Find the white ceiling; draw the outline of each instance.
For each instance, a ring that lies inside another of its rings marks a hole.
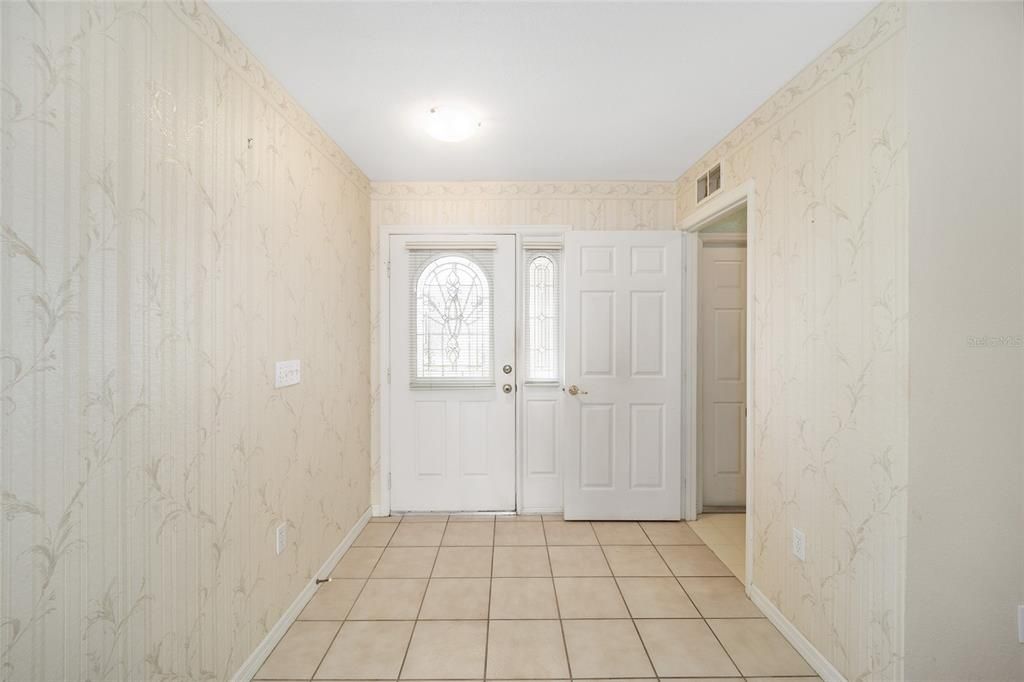
[[[264,2],[220,0],[213,7],[281,83],[372,180],[438,181],[473,180],[593,181],[598,180],[673,180],[869,11],[874,2],[773,3],[485,2],[478,3],[392,2]],[[417,119],[435,104],[466,104],[481,112],[485,124],[478,135],[463,143],[441,143],[426,136]]]

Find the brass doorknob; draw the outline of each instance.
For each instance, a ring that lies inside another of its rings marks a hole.
[[[567,390],[569,394],[574,396],[579,395],[586,395],[588,391],[581,390],[577,385],[573,384],[574,385],[569,386]]]

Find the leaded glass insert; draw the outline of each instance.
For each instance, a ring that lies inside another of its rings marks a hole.
[[[528,257],[525,282],[527,371],[527,379],[535,381],[557,381],[559,377],[559,324],[560,320],[559,299],[560,294],[557,256],[553,253],[540,253]]]
[[[412,371],[414,385],[493,383],[492,358],[493,340],[492,309],[492,287],[485,269],[466,254],[429,254],[432,258],[422,265],[415,283],[413,303],[415,346]]]

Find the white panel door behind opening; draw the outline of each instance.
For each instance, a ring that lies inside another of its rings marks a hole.
[[[702,471],[702,505],[740,507],[745,505],[746,476],[745,409],[746,385],[746,253],[745,238],[740,237],[737,243],[706,242],[702,244],[699,268],[699,381],[698,448]]]
[[[516,247],[514,235],[458,236],[395,235],[390,240],[390,420],[392,509],[398,511],[515,511],[515,275]]]
[[[681,487],[682,305],[682,240],[679,232],[567,232],[565,239],[565,324],[566,444],[564,512],[566,519],[679,519]]]

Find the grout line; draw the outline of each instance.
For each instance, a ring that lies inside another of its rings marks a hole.
[[[402,673],[407,660],[408,653],[419,622],[419,618],[425,598],[430,586],[430,577],[428,576],[416,615],[413,620],[413,625],[408,642],[406,644],[397,678],[401,679]],[[440,551],[441,543],[443,543],[444,535],[447,531],[448,521],[446,517],[439,542],[438,548],[434,558],[430,573],[432,576]]]
[[[493,590],[494,570],[494,561],[496,534],[496,522],[492,527],[491,561],[488,579],[487,616],[485,628],[484,668],[482,674],[482,680],[488,680],[488,665],[491,612],[491,602]]]
[[[702,612],[695,602],[691,599],[691,603],[693,603],[694,607],[697,608],[699,614],[701,614],[701,619],[705,626],[712,634],[717,642],[732,664],[739,675],[745,678],[746,677],[737,664],[730,653],[721,641],[717,634],[707,621],[707,618],[703,616]],[[687,595],[689,599],[689,593],[685,589],[679,579],[679,576],[675,576],[677,582]],[[712,550],[711,551],[709,546],[708,550],[709,549],[717,558],[717,554]],[[736,578],[735,574],[734,572],[732,578]],[[683,576],[686,577],[696,577],[694,576]],[[728,569],[731,571],[733,569]],[[706,577],[711,577],[710,575]],[[719,560],[721,560],[720,558],[719,556]],[[699,538],[699,533],[698,536]],[[699,576],[702,577],[704,576]]]
[[[569,655],[566,636],[565,637],[564,622],[562,617],[560,603],[556,586],[553,568],[551,564],[550,551],[550,545],[548,545],[546,554],[548,558],[548,563],[551,576],[552,589],[553,589],[556,607],[556,613],[563,642],[563,649],[567,667],[568,679],[573,680],[572,665]]]
[[[615,576],[614,571],[612,578],[627,612],[630,617],[630,621],[645,653],[652,673],[656,678],[659,674],[654,663],[641,634],[638,626],[626,599],[621,589],[619,582],[619,576]],[[646,538],[650,541],[650,539],[643,527],[637,524]],[[607,563],[607,556],[602,545],[601,550],[604,557]]]
[[[318,663],[310,679],[314,679],[327,655],[336,642],[342,628],[347,620],[347,616],[350,614],[369,581],[370,577],[384,555],[385,546],[381,551],[370,570],[351,605],[349,607],[345,614],[346,618],[342,619],[336,632],[329,645],[325,650]],[[316,597],[319,592],[319,588],[318,587],[310,601]],[[348,552],[350,550],[346,550],[339,561],[340,562]],[[397,529],[397,525],[392,533],[392,537]],[[330,583],[322,583],[326,585]],[[299,615],[301,616],[301,611]]]

